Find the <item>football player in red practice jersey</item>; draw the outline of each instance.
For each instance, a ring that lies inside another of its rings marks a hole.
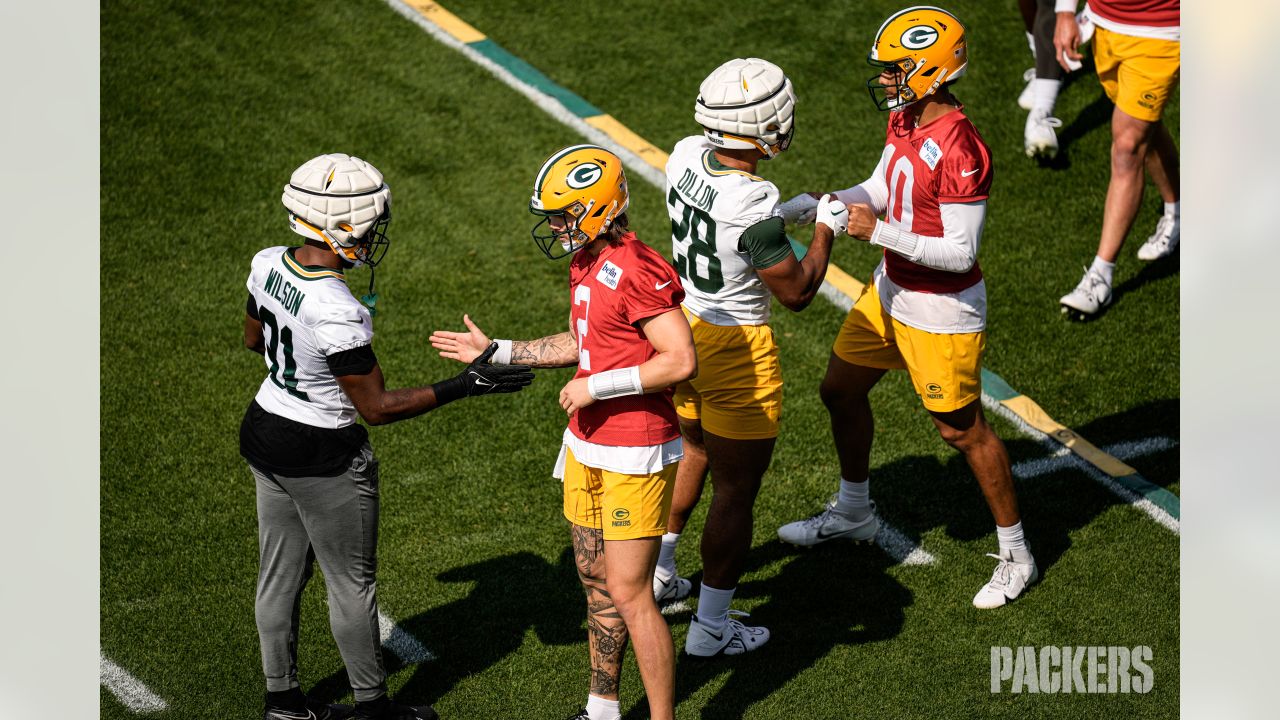
[[[982,416],[980,364],[985,344],[986,293],[977,255],[992,177],[991,152],[948,88],[967,68],[965,29],[952,14],[934,7],[911,7],[890,17],[878,31],[868,60],[883,71],[867,83],[874,103],[889,113],[885,147],[876,170],[865,182],[835,194],[849,205],[848,235],[884,247],[884,258],[840,329],[820,392],[829,411],[842,474],[839,492],[821,513],[778,529],[782,540],[807,547],[832,538],[870,540],[880,527],[869,496],[868,471],[874,424],[868,393],[887,370],[905,368],[942,438],[966,456],[996,521],[1000,552],[994,577],[972,599],[977,608],[997,608],[1016,597],[1039,576],[1023,532],[1006,449]]]
[[[595,145],[576,145],[557,152],[544,163],[535,181],[530,210],[544,218],[533,230],[534,239],[550,259],[570,256],[570,331],[530,341],[499,340],[493,363],[518,363],[545,368],[578,365],[577,374],[560,392],[560,404],[570,416],[554,474],[564,482],[564,515],[570,522],[576,563],[587,598],[591,680],[587,706],[574,718],[619,719],[618,686],[628,636],[633,641],[652,719],[668,720],[674,717],[674,649],[670,633],[653,596],[652,584],[660,539],[665,532],[678,463],[683,453],[671,387],[696,375],[697,362],[690,326],[679,306],[684,295],[680,279],[665,258],[627,230],[628,191],[620,157]],[[436,331],[430,341],[446,357],[468,362],[489,346],[490,339],[464,315],[468,333]],[[538,234],[544,223],[551,232]]]

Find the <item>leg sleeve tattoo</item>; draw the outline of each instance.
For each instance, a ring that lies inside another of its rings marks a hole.
[[[591,670],[590,693],[609,698],[617,697],[622,663],[628,639],[626,627],[607,590],[605,582],[604,543],[601,530],[575,525],[571,526],[576,566],[586,595],[588,615],[587,620]]]

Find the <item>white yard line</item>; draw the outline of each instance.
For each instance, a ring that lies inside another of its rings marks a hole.
[[[152,691],[143,683],[105,656],[100,653],[100,684],[104,686],[124,705],[135,713],[151,713],[163,711],[168,707],[166,702]]]
[[[880,528],[875,538],[875,542],[891,557],[900,564],[912,566],[925,566],[938,564],[936,557],[926,551],[901,531],[886,523],[882,519]]]
[[[403,661],[408,664],[414,664],[434,660],[435,656],[417,639],[406,631],[396,625],[392,619],[380,610],[379,615],[379,625],[381,642],[384,647],[392,652]]]

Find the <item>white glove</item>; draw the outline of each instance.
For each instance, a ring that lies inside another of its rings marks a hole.
[[[848,210],[845,204],[830,194],[826,194],[818,203],[816,210],[816,222],[825,225],[833,230],[834,236],[837,238],[847,233],[849,217]]]
[[[818,201],[807,194],[800,194],[778,205],[781,215],[786,223],[793,223],[803,225],[813,223]]]

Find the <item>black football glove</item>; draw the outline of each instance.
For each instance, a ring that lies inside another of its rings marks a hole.
[[[457,399],[464,397],[497,393],[515,393],[533,382],[534,375],[528,365],[494,365],[489,362],[499,346],[494,342],[458,375],[433,385],[437,401],[437,407]]]

